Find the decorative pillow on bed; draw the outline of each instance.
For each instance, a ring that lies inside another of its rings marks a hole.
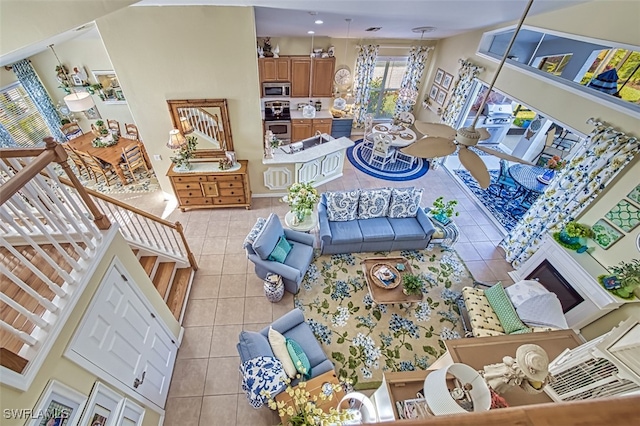
[[[327,209],[327,216],[330,221],[348,221],[355,220],[357,216],[360,190],[353,190],[351,191],[343,191],[327,192],[325,193]]]
[[[358,207],[358,212],[357,219],[366,219],[382,217],[386,217],[388,212],[391,193],[391,188],[380,188],[382,189],[364,190],[360,192]]]
[[[420,206],[420,203],[423,190],[414,188],[394,188],[391,192],[391,197],[389,207],[388,217],[393,218],[399,218],[414,217],[417,215],[417,211]]]
[[[531,331],[521,320],[517,314],[510,300],[500,282],[499,282],[483,292],[485,296],[498,318],[506,334],[514,334],[527,333]]]

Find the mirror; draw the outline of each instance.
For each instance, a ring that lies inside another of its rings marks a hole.
[[[225,151],[234,151],[226,99],[190,99],[188,100],[167,100],[174,128],[184,131],[189,126],[194,130],[188,136],[196,136],[198,141],[195,153],[195,158],[225,157]]]

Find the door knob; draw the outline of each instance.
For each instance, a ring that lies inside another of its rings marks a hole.
[[[137,389],[144,381],[145,376],[146,372],[143,372],[141,378],[142,379],[135,378],[133,385],[133,387]]]

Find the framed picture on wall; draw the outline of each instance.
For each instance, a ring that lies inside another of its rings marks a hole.
[[[436,102],[441,106],[443,106],[446,98],[447,93],[445,90],[439,89],[438,88],[438,93],[436,98]]]
[[[80,424],[84,426],[110,426],[115,425],[119,414],[120,406],[124,399],[123,397],[100,382],[96,382],[94,386],[88,401],[87,406]]]
[[[438,69],[435,76],[434,82],[439,85],[441,85],[444,77],[445,73],[442,69],[438,68]]]
[[[438,88],[434,83],[431,88],[429,93],[429,97],[434,100],[436,100],[438,93]]]
[[[93,120],[97,120],[102,118],[97,108],[98,107],[94,105],[93,107],[85,111],[84,112],[85,117],[88,119]]]
[[[442,87],[447,90],[451,87],[451,84],[453,80],[453,75],[449,74],[450,73],[445,73],[445,74],[442,81]]]
[[[55,380],[51,380],[43,392],[34,409],[33,413],[43,413],[44,418],[41,416],[36,416],[27,423],[30,426],[38,426],[42,424],[49,426],[57,426],[74,425],[78,424],[81,415],[87,399],[85,395]]]

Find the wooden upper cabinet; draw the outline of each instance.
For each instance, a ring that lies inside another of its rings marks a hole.
[[[313,60],[313,73],[312,96],[315,97],[331,97],[333,94],[333,79],[335,63],[335,57],[329,58],[317,58]]]
[[[309,97],[310,76],[311,68],[311,58],[299,57],[290,58],[291,68],[291,97]]]
[[[289,58],[284,58],[258,58],[260,81],[263,82],[291,81],[290,62]]]

